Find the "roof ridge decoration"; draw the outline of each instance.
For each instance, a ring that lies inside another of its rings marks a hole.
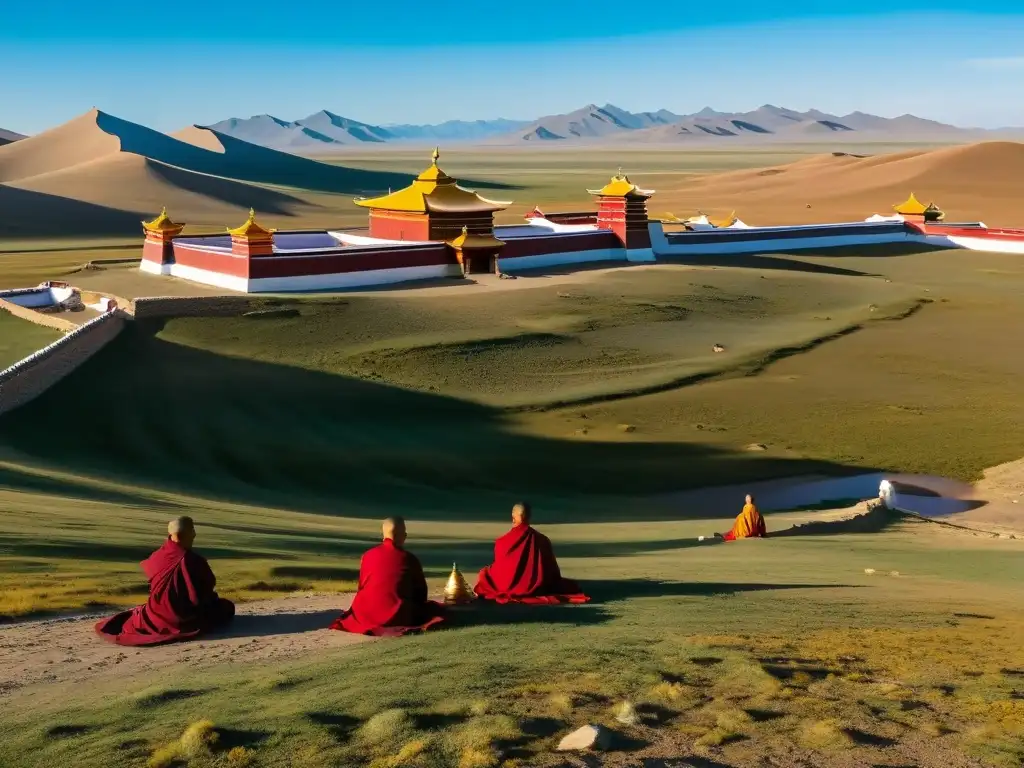
[[[436,146],[431,156],[431,165],[417,176],[409,186],[379,197],[355,199],[356,205],[374,210],[414,213],[432,213],[492,212],[502,210],[510,206],[513,202],[492,200],[460,185],[457,180],[443,171],[437,164],[440,156],[439,150]]]
[[[227,228],[227,232],[234,237],[242,237],[252,240],[267,240],[272,239],[273,230],[267,229],[263,227],[256,222],[256,214],[254,208],[250,208],[248,218],[244,224],[236,228]]]
[[[642,189],[631,182],[627,175],[622,172],[622,168],[620,167],[609,183],[600,189],[588,189],[587,192],[592,195],[604,197],[621,197],[648,198],[655,194],[654,190]]]
[[[166,206],[163,206],[160,214],[150,221],[143,221],[142,225],[145,232],[164,234],[174,236],[180,233],[186,225],[173,222],[168,215]]]

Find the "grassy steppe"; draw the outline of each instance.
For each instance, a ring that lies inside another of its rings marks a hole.
[[[567,609],[470,613],[452,631],[254,664],[225,663],[197,645],[193,662],[126,681],[110,671],[70,690],[37,685],[6,694],[0,764],[140,765],[198,720],[211,719],[222,736],[210,750],[193,733],[179,765],[438,766],[559,765],[549,750],[567,728],[606,721],[620,734],[608,766],[683,756],[698,766],[741,766],[770,758],[783,765],[1017,766],[1024,751],[1020,542],[974,537],[904,520],[861,534],[837,530],[735,545],[696,546],[695,536],[722,528],[737,509],[701,516],[658,494],[683,488],[787,475],[884,468],[975,478],[984,467],[1019,458],[1024,446],[1024,407],[1021,403],[1024,263],[1014,257],[943,253],[895,257],[752,258],[739,266],[667,267],[520,279],[505,291],[463,288],[277,300],[275,314],[137,325],[38,400],[0,420],[0,583],[6,616],[95,604],[128,604],[143,596],[137,562],[158,540],[165,519],[186,511],[195,516],[224,595],[246,598],[303,590],[348,590],[382,515],[403,512],[433,587],[440,587],[453,559],[472,577],[517,497],[531,498],[568,574],[583,580],[595,603]],[[626,697],[641,707],[644,726],[616,726],[611,712]],[[772,531],[813,515],[796,512],[768,516]]]
[[[0,309],[0,370],[1,370],[55,341],[62,335],[59,331],[24,320]]]

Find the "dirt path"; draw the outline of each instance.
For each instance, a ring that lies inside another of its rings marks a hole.
[[[330,622],[351,603],[352,595],[299,594],[291,596],[241,604],[230,628],[196,641],[144,648],[121,647],[104,641],[95,635],[93,627],[102,614],[21,622],[0,627],[0,702],[16,691],[35,685],[81,684],[106,678],[133,679],[138,675],[185,662],[194,669],[243,660],[248,664],[299,657],[319,650],[372,641],[368,638],[326,629]]]

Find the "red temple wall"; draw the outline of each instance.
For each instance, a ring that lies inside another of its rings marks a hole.
[[[489,212],[465,213],[447,215],[434,213],[430,215],[430,240],[452,240],[461,235],[464,227],[472,234],[487,235],[493,235],[493,213]]]
[[[169,263],[172,252],[171,242],[159,242],[151,240],[148,237],[143,244],[142,258],[148,261],[160,264]]]
[[[251,259],[249,277],[253,279],[345,273],[363,271],[430,266],[457,263],[453,252],[444,243],[430,246],[419,246],[408,248],[397,246],[389,248],[349,250],[317,255],[278,255]]]
[[[430,224],[428,217],[424,214],[380,211],[371,210],[369,221],[369,236],[383,239],[417,241],[424,241],[429,240]]]
[[[174,260],[177,265],[215,272],[236,277],[249,277],[249,270],[250,258],[234,255],[229,252],[217,252],[194,249],[186,245],[174,244]]]
[[[505,241],[505,245],[499,253],[499,258],[504,259],[559,253],[570,253],[594,250],[605,250],[623,247],[621,241],[612,231],[603,231],[579,235],[555,235],[540,237],[524,237]]]

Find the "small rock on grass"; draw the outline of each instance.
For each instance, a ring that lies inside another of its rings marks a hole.
[[[607,730],[597,725],[588,725],[580,728],[564,737],[558,745],[557,751],[579,751],[591,749],[600,750],[606,750],[609,744],[609,734]]]
[[[759,443],[753,443],[745,446],[745,451],[760,452],[767,451],[767,445]]]

